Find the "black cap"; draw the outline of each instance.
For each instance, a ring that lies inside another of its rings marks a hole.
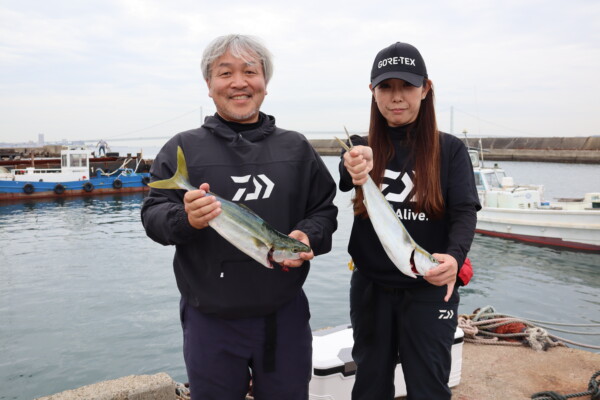
[[[419,87],[423,86],[423,81],[428,77],[424,60],[418,50],[413,46],[406,43],[396,42],[378,53],[373,64],[371,74],[371,85],[374,89],[378,84],[387,79],[394,78],[403,80],[414,86]]]

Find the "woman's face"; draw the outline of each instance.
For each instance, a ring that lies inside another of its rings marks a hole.
[[[413,122],[416,120],[421,105],[421,101],[425,98],[431,86],[429,79],[422,87],[416,87],[400,79],[387,79],[374,88],[370,87],[379,110],[386,120],[389,127],[395,127],[402,126]]]

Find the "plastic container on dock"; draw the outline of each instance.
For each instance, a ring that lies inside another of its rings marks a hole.
[[[351,355],[353,343],[352,328],[348,325],[343,325],[336,327],[313,331],[313,373],[309,388],[309,400],[345,400],[350,399],[356,370],[356,366]],[[452,363],[449,384],[450,388],[460,384],[462,364],[463,331],[457,327],[452,353]],[[406,388],[401,364],[398,362],[395,373],[395,397],[406,396]]]

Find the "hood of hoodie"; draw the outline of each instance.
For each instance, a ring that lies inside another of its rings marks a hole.
[[[203,127],[215,135],[222,138],[228,142],[235,143],[240,141],[253,142],[257,142],[262,140],[275,131],[275,117],[260,112],[259,120],[263,120],[261,125],[254,129],[243,131],[239,133],[230,128],[228,125],[215,116],[206,117]]]

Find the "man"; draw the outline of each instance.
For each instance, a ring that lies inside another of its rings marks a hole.
[[[302,286],[308,273],[310,259],[331,249],[331,237],[336,228],[337,208],[332,204],[336,190],[335,183],[319,156],[301,134],[276,127],[274,117],[259,112],[272,71],[271,54],[257,39],[240,35],[218,37],[204,51],[202,63],[203,75],[217,110],[215,116],[207,117],[202,127],[178,134],[166,143],[155,159],[150,172],[154,181],[170,178],[176,171],[176,148],[180,145],[186,158],[190,182],[200,190],[189,191],[152,189],[142,208],[142,221],[149,237],[164,245],[175,245],[174,270],[181,297],[180,314],[184,335],[184,354],[192,399],[243,400],[252,377],[254,399],[307,399],[311,374],[312,342],[309,307]],[[284,261],[269,270],[238,250],[208,226],[208,222],[221,213],[220,203],[212,196],[206,196],[209,189],[223,198],[241,202],[262,217],[276,229],[309,245],[313,251],[301,254],[301,259]]]
[[[98,154],[99,156],[106,155],[106,149],[108,146],[106,141],[103,140],[105,139],[101,139],[98,143],[97,145],[98,149]]]

